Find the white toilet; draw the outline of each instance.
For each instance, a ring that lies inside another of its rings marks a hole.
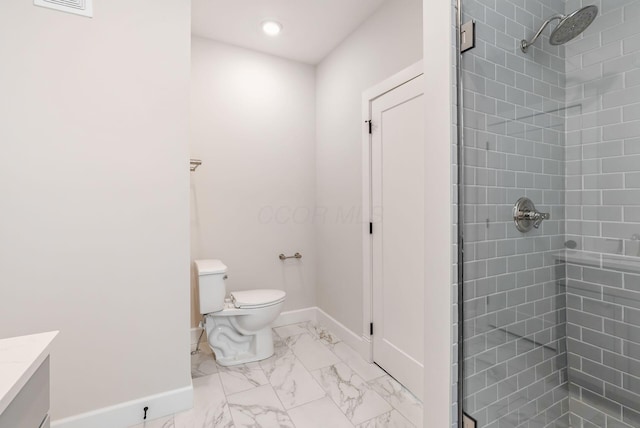
[[[230,298],[226,298],[226,291],[227,267],[219,260],[195,260],[198,279],[200,313],[204,315],[204,326],[210,347],[215,353],[217,363],[223,366],[236,365],[265,359],[274,354],[271,324],[281,312],[286,295],[282,290],[265,289],[231,292]]]

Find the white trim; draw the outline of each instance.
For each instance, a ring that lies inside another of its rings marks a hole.
[[[325,327],[333,334],[346,344],[352,348],[366,361],[372,362],[371,349],[371,342],[369,337],[360,336],[349,329],[341,323],[318,307],[317,310],[317,323]]]
[[[301,322],[312,321],[316,322],[317,318],[317,307],[310,307],[301,309],[283,312],[279,316],[272,324],[272,327],[278,327],[286,325],[293,324]]]
[[[363,188],[362,195],[362,216],[363,232],[362,250],[363,280],[362,287],[363,295],[363,314],[362,335],[367,338],[366,342],[369,347],[367,361],[372,361],[372,343],[368,336],[370,324],[373,320],[372,311],[372,260],[372,240],[369,230],[369,224],[372,220],[371,193],[371,138],[367,126],[363,126],[362,139],[363,144],[362,167],[363,174],[362,183]],[[423,74],[423,61],[421,60],[368,89],[363,92],[362,101],[362,124],[371,119],[371,105],[372,101],[388,92],[409,81],[414,79]]]
[[[453,97],[455,62],[454,51],[454,9],[449,1],[427,2],[423,0],[423,46],[425,58],[429,58],[429,66],[424,68],[426,102],[425,125],[425,136],[429,149],[425,154],[425,193],[426,207],[436,207],[425,211],[425,234],[429,245],[425,245],[425,292],[424,321],[425,325],[424,380],[424,421],[431,427],[451,427],[453,390],[452,385],[452,312],[453,234],[452,211],[452,157]]]
[[[51,423],[52,428],[126,428],[143,422],[141,409],[148,405],[149,409],[147,421],[167,416],[187,410],[193,407],[193,386],[189,386],[163,393],[137,399],[63,419],[56,420]],[[369,338],[361,336],[350,330],[341,323],[318,307],[311,307],[283,312],[271,326],[275,327],[309,321],[317,322],[328,329],[334,335],[352,348],[367,361],[371,361]],[[197,327],[191,329],[192,344],[194,346],[201,329]]]
[[[309,321],[312,321],[321,325],[329,330],[332,334],[355,350],[365,360],[371,362],[371,350],[370,339],[367,332],[367,336],[363,336],[353,331],[318,307],[311,307],[292,311],[283,312],[279,317],[271,326],[275,327]]]
[[[50,427],[57,428],[126,428],[143,422],[143,408],[148,405],[147,421],[185,411],[193,407],[193,385],[142,398],[129,401],[70,417],[53,421]]]
[[[363,111],[368,121],[369,115],[369,102],[375,99],[411,80],[423,74],[423,59],[415,63],[382,81],[364,91],[362,99],[363,101]],[[368,129],[365,133],[366,140],[368,140]]]

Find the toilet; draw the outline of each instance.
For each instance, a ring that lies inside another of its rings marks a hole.
[[[198,282],[200,312],[204,317],[204,326],[210,347],[215,354],[217,363],[223,366],[228,366],[263,360],[273,355],[274,351],[271,324],[281,312],[286,295],[285,291],[272,289],[261,289],[231,292],[229,298],[226,297],[227,268],[219,259],[195,260]]]

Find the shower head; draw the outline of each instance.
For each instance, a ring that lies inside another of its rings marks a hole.
[[[521,50],[526,53],[529,47],[536,41],[543,31],[551,21],[556,20],[560,21],[556,27],[551,33],[549,41],[551,45],[562,45],[573,39],[583,32],[595,19],[598,13],[598,8],[594,5],[589,5],[577,10],[566,16],[561,14],[553,16],[546,20],[535,35],[531,41],[521,40]]]
[[[563,18],[552,32],[550,36],[550,44],[555,45],[560,45],[566,43],[581,34],[595,19],[598,13],[598,8],[594,5],[590,5],[578,10],[577,10]]]

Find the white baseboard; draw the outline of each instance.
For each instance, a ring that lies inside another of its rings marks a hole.
[[[316,314],[318,308],[314,307],[305,308],[296,310],[282,312],[272,324],[273,327],[278,327],[301,322],[312,321],[316,322],[317,318]],[[190,333],[191,339],[191,344],[192,348],[195,348],[198,339],[202,330],[199,326],[191,329]],[[206,343],[207,338],[203,335],[201,342]]]
[[[189,386],[150,396],[126,402],[70,417],[53,421],[50,427],[57,428],[126,428],[143,422],[144,407],[148,406],[147,421],[185,411],[193,407],[193,386]]]
[[[369,337],[364,337],[357,334],[319,308],[315,308],[317,312],[317,323],[327,328],[332,333],[345,343],[355,350],[365,361],[372,362],[371,349],[371,342]]]
[[[371,361],[371,342],[369,338],[361,336],[352,331],[318,307],[310,307],[301,309],[283,312],[279,316],[272,324],[273,327],[278,327],[286,325],[309,321],[316,322],[324,326],[341,340],[358,352],[366,361]],[[191,346],[195,347],[201,331],[199,327],[191,328]],[[203,335],[203,341],[206,342],[206,338]]]
[[[286,325],[309,321],[317,321],[317,307],[310,307],[297,310],[282,312],[276,320],[272,324],[273,327],[278,327]]]
[[[143,408],[148,405],[147,421],[178,413],[193,408],[193,388],[191,384],[190,386],[138,399],[74,416],[53,421],[51,425],[54,428],[126,428],[143,422]],[[368,337],[361,336],[352,331],[318,307],[310,307],[297,310],[283,312],[273,323],[273,327],[277,327],[302,322],[311,321],[319,323],[345,343],[351,347],[367,361],[371,361],[371,343]],[[191,329],[191,342],[194,347],[202,329],[197,327]]]

